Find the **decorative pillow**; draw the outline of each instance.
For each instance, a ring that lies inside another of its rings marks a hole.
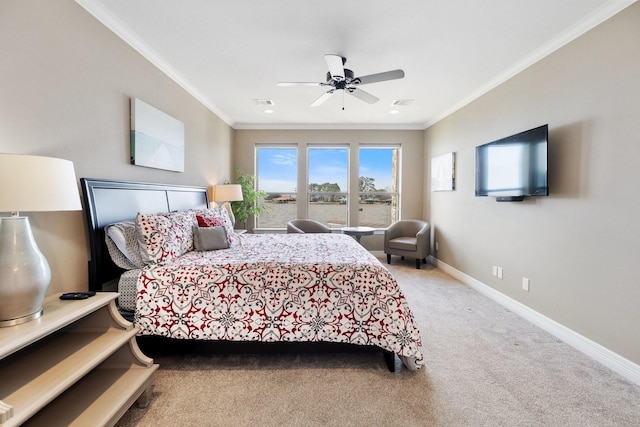
[[[169,263],[185,253],[193,249],[193,239],[192,228],[195,224],[195,218],[192,211],[186,211],[184,212],[176,212],[165,214],[157,214],[147,215],[139,213],[136,218],[136,226],[139,246],[142,259],[147,263]]]
[[[118,247],[115,243],[113,239],[106,233],[105,240],[106,246],[111,259],[115,265],[123,269],[128,270],[132,270],[137,268]]]
[[[136,231],[136,226],[134,221],[123,221],[117,223],[111,224],[105,227],[106,241],[109,252],[115,264],[125,269],[142,268],[145,264],[140,253]],[[126,266],[121,265],[113,257],[125,258],[125,262]],[[111,247],[115,245],[115,248]]]
[[[194,226],[193,230],[195,251],[206,251],[224,249],[230,248],[230,246],[225,227],[221,226],[203,227]]]
[[[195,211],[196,220],[199,227],[211,227],[220,226],[224,227],[230,244],[233,244],[235,239],[235,234],[231,220],[225,208],[223,207],[217,207],[219,208],[214,208]]]

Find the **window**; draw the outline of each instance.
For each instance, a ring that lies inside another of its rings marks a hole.
[[[257,147],[256,151],[257,179],[257,189],[268,193],[260,203],[268,203],[271,211],[261,213],[256,220],[256,226],[260,228],[284,228],[289,220],[297,217],[297,193],[298,151],[296,147],[279,146],[281,147],[269,146],[271,147]]]
[[[262,203],[269,204],[270,212],[261,213],[256,220],[256,228],[285,228],[289,220],[297,218],[310,218],[321,222],[333,228],[338,228],[348,225],[359,225],[383,228],[399,219],[400,199],[400,145],[347,144],[341,145],[302,144],[274,145],[256,144],[256,167],[257,189],[268,193]]]
[[[380,228],[386,227],[399,218],[399,148],[395,147],[359,147],[359,178],[358,182],[359,212],[359,225]]]
[[[308,191],[308,218],[318,221],[331,227],[342,227],[347,225],[348,221],[348,204],[347,206],[349,176],[348,171],[349,155],[347,147],[314,147],[308,149],[308,166],[307,171]]]

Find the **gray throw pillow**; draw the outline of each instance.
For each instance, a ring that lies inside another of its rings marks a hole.
[[[197,227],[193,227],[194,242],[195,251],[208,251],[212,250],[225,249],[229,248],[229,242],[225,228],[223,226],[205,227]]]

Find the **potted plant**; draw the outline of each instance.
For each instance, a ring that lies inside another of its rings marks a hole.
[[[242,190],[243,200],[231,202],[232,211],[237,220],[243,222],[246,226],[249,216],[252,215],[257,217],[261,212],[269,212],[269,207],[259,203],[260,199],[268,194],[264,191],[256,190],[255,186],[256,176],[248,173],[243,173],[240,168],[236,168],[237,182],[241,187]]]

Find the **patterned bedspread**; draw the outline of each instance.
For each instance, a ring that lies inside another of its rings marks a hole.
[[[410,369],[418,369],[423,363],[420,334],[410,309],[395,279],[379,261],[350,237],[339,234],[245,234],[237,236],[237,242],[229,249],[206,252],[188,252],[169,265],[148,266],[141,270],[137,285],[135,321],[142,335],[158,335],[181,339],[252,341],[342,342],[363,345],[374,345],[396,353]]]

